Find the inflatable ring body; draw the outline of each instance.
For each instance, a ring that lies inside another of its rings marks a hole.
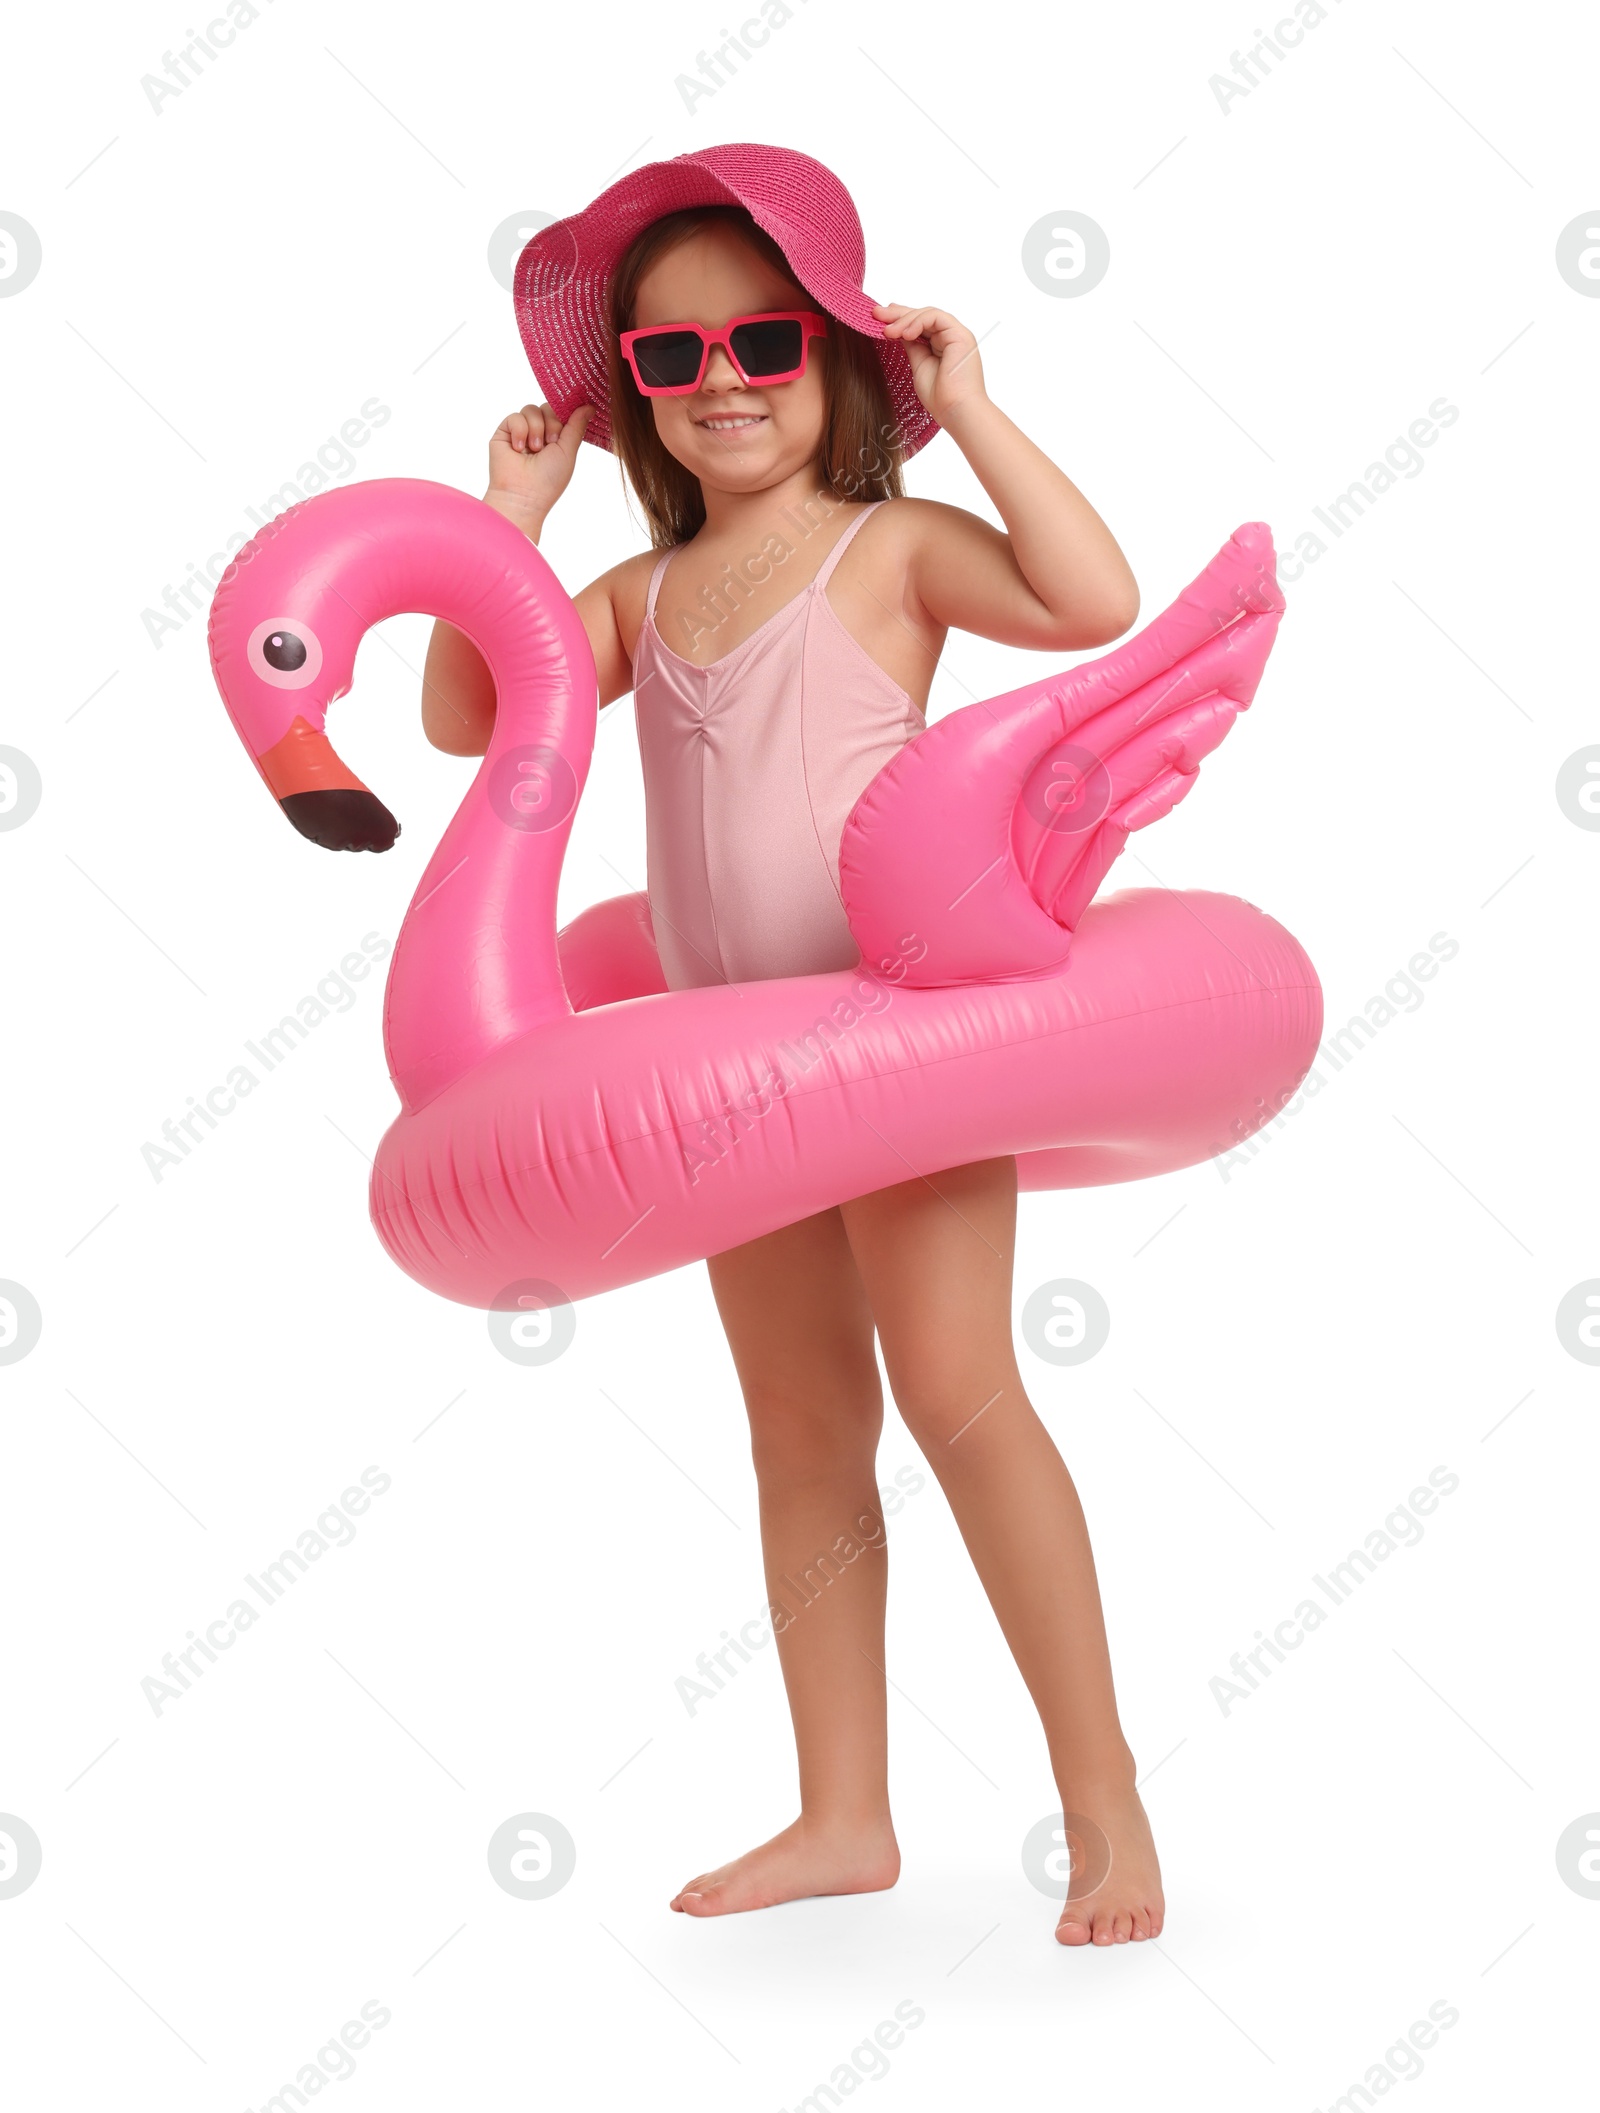
[[[1267,529],[1244,526],[1168,611],[1103,658],[948,715],[905,746],[868,786],[845,825],[840,884],[862,960],[856,970],[668,992],[643,896],[620,896],[555,929],[560,865],[593,748],[597,682],[582,622],[535,546],[493,510],[445,486],[388,479],[323,494],[278,517],[228,567],[211,609],[212,666],[229,713],[263,777],[302,833],[335,848],[388,848],[398,825],[327,743],[325,707],[349,688],[361,636],[403,610],[443,617],[474,639],[497,682],[496,728],[480,769],[421,878],[395,947],[385,1004],[385,1048],[403,1110],[378,1147],[369,1191],[373,1223],[394,1260],[428,1289],[479,1308],[583,1297],[698,1260],[861,1194],[978,1159],[1015,1154],[1025,1189],[1134,1180],[1193,1164],[1237,1142],[1280,1109],[1308,1069],[1322,1030],[1321,988],[1303,949],[1275,920],[1235,896],[1154,888],[1093,898],[1129,833],[1169,812],[1255,691],[1282,609]]]

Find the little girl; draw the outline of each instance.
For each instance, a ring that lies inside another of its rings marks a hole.
[[[1133,623],[1139,594],[1108,528],[1061,471],[988,398],[973,333],[944,310],[869,302],[859,221],[844,185],[807,155],[743,144],[643,167],[527,244],[515,282],[524,343],[551,401],[511,414],[491,439],[488,502],[537,541],[586,438],[615,452],[649,522],[652,543],[578,594],[605,704],[632,690],[645,773],[650,914],[668,987],[819,973],[858,962],[838,890],[838,840],[850,807],[903,742],[916,737],[948,628],[1052,653],[1105,645]],[[768,1842],[690,1880],[670,1905],[699,1916],[892,1886],[900,1868],[886,1779],[885,1556],[874,1460],[883,1415],[875,1336],[900,1413],[934,1469],[1041,1719],[1064,1812],[1090,1820],[1112,1852],[1098,1890],[1067,1902],[1055,1934],[1068,1945],[1138,1941],[1161,1933],[1163,1902],[1157,1858],[1117,1711],[1090,1542],[1072,1479],[1025,1393],[1010,1333],[1017,1169],[1009,1157],[908,1179],[711,1258],[707,1269],[749,1414],[769,1596],[850,1528],[870,1548],[777,1635],[799,1762],[800,1816]],[[441,621],[428,650],[422,717],[430,740],[453,755],[485,752],[496,712],[493,683],[474,646]],[[942,426],[966,456],[1005,530],[958,508],[903,496],[901,464]]]

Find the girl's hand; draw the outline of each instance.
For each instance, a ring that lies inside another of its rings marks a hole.
[[[592,415],[592,407],[582,404],[564,426],[550,405],[527,405],[504,420],[490,441],[490,477],[486,500],[534,534],[571,479],[581,438]]]
[[[968,403],[985,399],[986,392],[974,334],[950,314],[932,307],[910,308],[901,304],[874,304],[874,312],[885,325],[885,336],[904,341],[917,394],[927,412],[941,425],[949,423],[949,416]]]

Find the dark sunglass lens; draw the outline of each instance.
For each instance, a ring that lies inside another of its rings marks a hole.
[[[742,324],[731,333],[732,347],[742,368],[751,378],[792,373],[800,366],[803,326],[797,321],[779,320]]]
[[[660,388],[684,387],[696,381],[701,363],[702,341],[695,333],[684,331],[663,331],[634,339],[633,351],[640,378],[645,385]]]

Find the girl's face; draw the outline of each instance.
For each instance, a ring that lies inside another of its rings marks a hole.
[[[650,398],[656,429],[665,448],[705,486],[738,493],[765,490],[815,463],[822,445],[826,419],[824,368],[826,339],[811,339],[805,373],[792,382],[747,388],[720,345],[711,351],[700,387],[688,395]],[[656,262],[639,281],[632,327],[688,322],[715,329],[737,315],[816,308],[813,299],[748,245],[734,229],[717,225],[688,238]]]

